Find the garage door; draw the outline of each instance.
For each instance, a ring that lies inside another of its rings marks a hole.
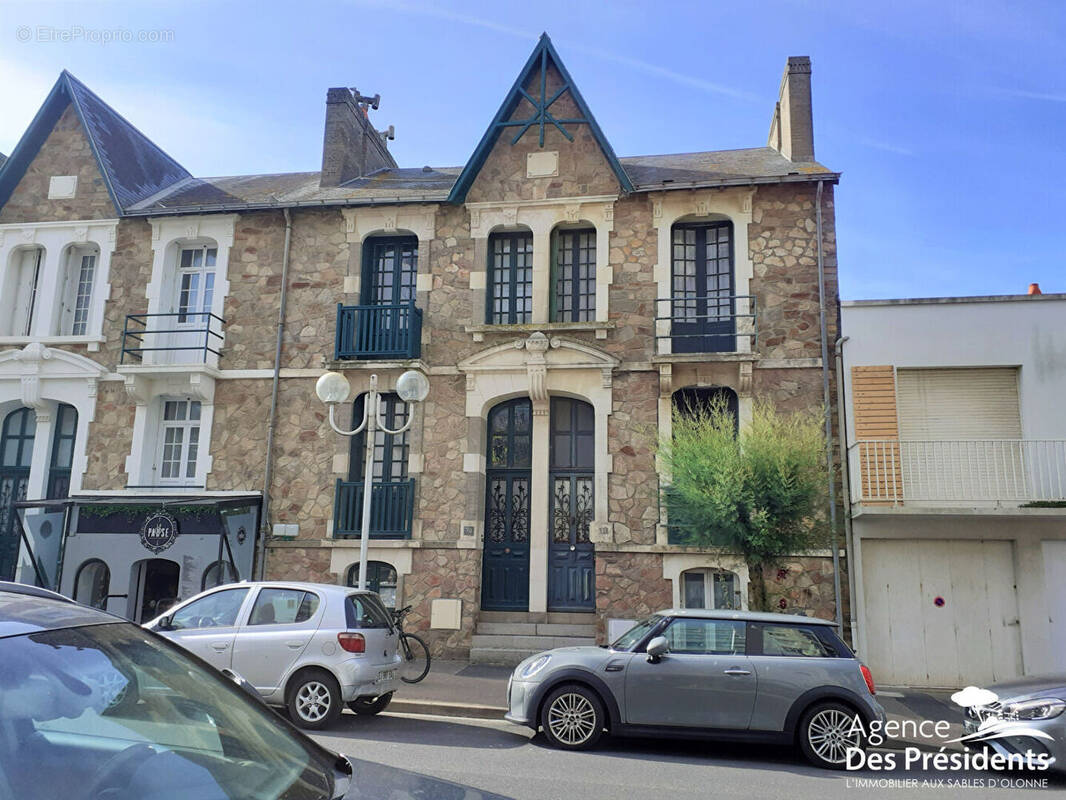
[[[1020,637],[1012,544],[1005,541],[927,540],[861,540],[862,573],[867,653],[862,654],[880,684],[953,688],[972,684],[981,685],[1021,675]]]
[[[1043,550],[1045,569],[1045,589],[1049,613],[1051,656],[1051,663],[1061,667],[1066,664],[1066,541],[1043,541]]]

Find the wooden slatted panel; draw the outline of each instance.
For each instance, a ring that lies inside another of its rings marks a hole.
[[[1009,440],[1021,440],[1017,368],[960,368],[956,369],[899,369],[897,373],[902,467],[908,498],[927,500],[969,499],[973,500],[1020,499],[1026,495],[1026,471],[1021,444],[1012,445]]]
[[[852,401],[856,438],[859,442],[858,454],[863,503],[869,505],[891,504],[902,500],[898,448],[894,444],[899,438],[894,367],[890,365],[877,366],[852,366]],[[863,440],[888,441],[888,444],[862,444]]]

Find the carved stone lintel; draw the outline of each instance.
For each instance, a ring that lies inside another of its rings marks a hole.
[[[659,389],[660,397],[667,398],[671,396],[673,391],[672,386],[672,364],[664,363],[659,365]]]
[[[25,243],[29,243],[34,241],[36,232],[36,229],[28,227],[21,230],[21,237]]]
[[[518,209],[514,206],[502,208],[502,217],[505,225],[514,226],[517,222],[517,217]]]
[[[466,392],[472,392],[476,390],[477,382],[477,377],[476,373],[471,372],[466,375]]]
[[[653,201],[652,208],[652,214],[654,219],[658,220],[662,218],[663,214],[663,204],[661,199],[657,199]]]
[[[565,214],[567,221],[572,223],[578,221],[580,217],[580,204],[568,204],[565,208]]]
[[[605,203],[603,207],[603,217],[606,222],[613,222],[614,218],[614,203]]]
[[[696,202],[695,211],[696,215],[701,216],[708,216],[710,213],[710,202],[706,199],[702,199]]]
[[[74,241],[78,243],[84,243],[88,241],[88,226],[79,226],[75,228],[73,233]]]
[[[738,395],[746,396],[750,396],[752,391],[752,386],[753,364],[750,362],[740,362],[739,367]]]
[[[391,233],[396,231],[397,227],[397,218],[395,213],[387,213],[384,218],[383,225],[384,230]]]

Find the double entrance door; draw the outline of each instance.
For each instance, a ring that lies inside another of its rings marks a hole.
[[[594,549],[588,532],[594,515],[594,413],[590,404],[566,398],[554,398],[551,402],[548,484],[548,609],[552,611],[591,611],[595,608]],[[529,602],[530,512],[532,489],[533,418],[531,401],[523,398],[502,403],[491,410],[488,419],[485,530],[481,608],[488,610],[527,610]]]

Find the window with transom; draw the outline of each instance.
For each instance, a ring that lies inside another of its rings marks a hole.
[[[158,471],[159,479],[164,482],[179,483],[186,483],[193,480],[196,476],[200,437],[201,401],[166,399],[163,401]]]
[[[596,230],[590,229],[557,229],[553,234],[553,286],[551,320],[558,322],[581,322],[594,321],[596,314]]]

